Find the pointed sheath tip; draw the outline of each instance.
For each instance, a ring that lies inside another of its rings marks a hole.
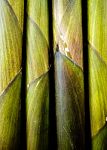
[[[56,48],[57,53],[59,50],[59,45],[57,43]]]

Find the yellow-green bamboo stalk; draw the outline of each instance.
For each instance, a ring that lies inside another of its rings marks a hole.
[[[48,0],[28,0],[27,3],[27,11],[28,15],[27,20],[27,67],[27,94],[26,105],[27,123],[26,121],[27,129],[27,149],[30,150],[43,150],[41,149],[47,150],[48,148],[48,117],[49,119],[48,113],[49,105],[48,107],[49,100],[48,69],[49,69],[48,60]]]
[[[106,143],[107,133],[107,127],[106,123],[107,119],[107,84],[106,80],[107,76],[107,1],[105,0],[88,0],[88,31],[89,51],[89,82],[90,94],[89,92],[90,98],[90,104],[91,130],[93,142],[93,149],[98,150],[103,149],[105,150],[107,145]]]
[[[21,80],[21,67],[22,39],[23,13],[23,9],[24,1],[22,0],[18,0],[17,3],[11,0],[10,1],[6,0],[0,0],[0,149],[8,150],[17,149],[18,149],[20,138],[20,106],[21,102],[20,100]]]
[[[57,49],[56,53],[55,54],[55,82],[56,108],[57,134],[57,138],[58,150],[63,150],[61,149],[68,150],[74,149],[83,150],[84,148],[84,95],[83,77],[82,62],[82,36],[81,15],[81,0],[70,0],[72,1],[64,0],[54,0],[54,37]]]

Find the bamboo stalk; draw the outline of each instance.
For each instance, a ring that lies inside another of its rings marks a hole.
[[[96,150],[102,149],[106,149],[106,145],[107,131],[106,127],[107,107],[107,90],[106,86],[107,86],[106,80],[107,76],[107,41],[106,43],[107,37],[107,1],[105,0],[100,1],[100,0],[95,1],[93,0],[88,0],[88,19],[89,17],[88,24],[88,36],[89,46],[88,44],[89,50],[89,78],[90,102],[91,128],[93,145],[93,149],[98,149]]]
[[[21,102],[20,100],[21,80],[21,67],[22,39],[22,31],[23,21],[20,20],[23,20],[23,6],[24,1],[23,0],[21,1],[19,0],[16,2],[20,4],[18,6],[12,1],[1,0],[0,3],[0,149],[5,149],[9,150],[14,149],[18,149],[18,147],[20,143],[20,106]]]
[[[48,41],[48,0],[28,0],[27,3],[27,11],[28,15],[27,20],[27,64],[26,68],[27,72],[27,91],[26,108],[27,120],[26,124],[27,128],[27,149],[30,150],[38,150],[42,149],[47,150],[48,148],[48,140],[49,120],[48,122],[49,116],[49,85],[48,72],[49,68],[48,59],[48,50],[49,46]]]
[[[60,0],[54,0],[54,38],[56,46],[55,59],[55,88],[56,106],[57,134],[57,138],[58,150],[63,149],[67,150],[76,149],[83,150],[84,148],[84,112],[84,91],[82,63],[82,36],[81,15],[81,1],[79,0],[74,1]]]

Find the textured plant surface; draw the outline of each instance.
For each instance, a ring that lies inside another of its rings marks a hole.
[[[68,150],[75,149],[83,150],[84,148],[84,107],[83,80],[83,73],[80,67],[76,66],[72,61],[60,52],[56,52],[55,57],[55,75],[56,99],[56,107],[57,127],[57,136],[58,142],[57,140],[58,145],[58,149],[60,150],[64,149]]]
[[[27,20],[27,97],[26,102],[27,122],[27,149],[32,150],[38,150],[42,149],[47,150],[48,148],[48,122],[49,114],[48,116],[49,102],[49,89],[48,72],[49,68],[48,61],[48,33],[48,1],[46,0],[28,0],[27,5],[27,11],[28,15]]]
[[[100,0],[95,1],[93,0],[88,0],[88,19],[89,17],[88,26],[89,32],[88,36],[89,44],[89,78],[90,94],[89,92],[90,98],[90,105],[91,123],[91,127],[93,142],[93,149],[99,150],[100,149],[106,149],[107,141],[106,143],[107,131],[106,119],[107,113],[107,87],[106,89],[107,84],[106,80],[107,74],[107,30],[107,1],[105,0],[100,1]]]
[[[75,149],[79,149],[83,150],[84,148],[84,90],[83,81],[82,60],[82,36],[81,15],[81,1],[79,0],[74,1],[74,0],[69,1],[65,0],[54,0],[54,38],[55,42],[54,42],[57,46],[55,54],[55,92],[56,102],[57,134],[57,139],[58,149],[64,149],[68,150]]]
[[[49,35],[49,25],[51,25],[49,17],[49,0],[27,0],[27,19],[25,23],[27,28],[26,49],[27,54],[26,65],[26,116],[26,126],[27,150],[45,150],[49,149],[49,141],[51,135],[49,131],[53,130],[49,129],[50,125],[50,107],[50,101],[53,100],[50,96],[50,91],[53,92],[50,87],[50,83],[54,83],[51,79],[50,68],[54,67],[55,87],[55,107],[57,146],[57,150],[84,150],[85,139],[84,126],[85,119],[84,118],[85,114],[84,107],[84,94],[83,73],[82,36],[81,13],[81,0],[53,0],[53,9],[51,10],[53,15],[53,35],[54,33],[53,49],[49,51],[50,44]],[[21,66],[22,62],[22,45],[24,4],[24,0],[0,0],[0,149],[12,150],[13,149],[17,150],[20,146],[20,137],[21,111],[20,113],[21,105],[21,86],[22,70]],[[107,144],[106,140],[107,138],[107,90],[106,86],[107,68],[107,13],[106,14],[107,6],[107,0],[88,0],[88,45],[89,59],[88,57],[89,65],[89,88],[90,116],[91,124],[92,146],[92,150],[106,150]],[[50,61],[52,50],[54,53],[54,60]],[[54,61],[54,65],[49,63]]]
[[[82,59],[82,45],[81,22],[81,6],[79,0],[75,1],[58,1],[56,0],[52,2],[59,5],[54,5],[53,11],[54,25],[53,27],[55,40],[55,50],[57,46],[58,52],[55,52],[55,96],[56,110],[57,132],[57,137],[58,149],[79,149],[84,150],[84,97],[83,82]],[[49,68],[52,65],[48,63],[49,52],[48,51],[49,44],[48,39],[48,1],[44,0],[40,1],[41,0],[28,0],[27,7],[27,11],[28,15],[27,20],[27,98],[26,102],[27,112],[27,149],[48,149],[48,140],[49,118],[49,99],[50,101],[49,92],[49,83],[48,74]],[[66,20],[66,15],[70,15],[70,20]],[[72,30],[76,32],[75,37],[73,32],[71,32]],[[75,17],[79,18],[77,22]],[[59,16],[61,12],[63,16]],[[68,48],[69,52],[65,50]],[[74,24],[70,23],[74,21]],[[58,8],[58,6],[62,6]],[[59,29],[61,30],[59,33]],[[68,57],[64,56],[67,55]]]
[[[0,149],[6,149],[8,150],[17,149],[19,144],[20,133],[20,100],[21,80],[21,64],[22,38],[23,18],[23,7],[24,3],[23,0],[19,0],[15,3],[14,1],[10,0],[11,1],[4,0],[0,0]]]
[[[68,56],[81,67],[82,67],[82,33],[81,16],[81,0],[54,0],[53,4],[54,6],[54,23],[55,41],[59,45],[61,52]]]

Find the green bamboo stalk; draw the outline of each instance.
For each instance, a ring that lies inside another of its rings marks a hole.
[[[105,0],[99,1],[101,0],[95,0],[97,1],[92,0],[88,0],[88,29],[89,53],[89,75],[90,101],[91,128],[92,138],[92,145],[94,150],[106,149],[107,144],[106,140],[107,136],[107,127],[106,123],[107,119],[106,120],[107,114],[107,90],[106,86],[107,86],[106,80],[107,76],[107,26],[107,1]]]
[[[18,149],[19,144],[20,140],[20,100],[21,80],[21,66],[22,40],[23,12],[23,6],[24,1],[23,0],[21,1],[19,0],[16,2],[20,4],[18,6],[14,1],[0,0],[0,149],[12,150],[13,149]],[[17,14],[19,13],[20,15]]]
[[[49,115],[49,89],[48,72],[49,68],[48,59],[48,50],[49,46],[48,41],[48,0],[28,0],[27,3],[27,11],[28,15],[27,20],[27,64],[26,68],[27,72],[27,91],[26,108],[27,120],[26,124],[27,128],[27,149],[30,150],[43,150],[41,149],[47,150],[48,148],[48,133],[49,125],[48,121]]]
[[[63,150],[61,149],[68,150],[74,149],[83,150],[84,148],[84,95],[83,75],[82,56],[82,36],[81,15],[81,1],[79,0],[74,1],[74,0],[69,1],[65,0],[54,0],[54,39],[57,46],[55,54],[55,83],[56,107],[57,129],[57,138],[58,150]]]

